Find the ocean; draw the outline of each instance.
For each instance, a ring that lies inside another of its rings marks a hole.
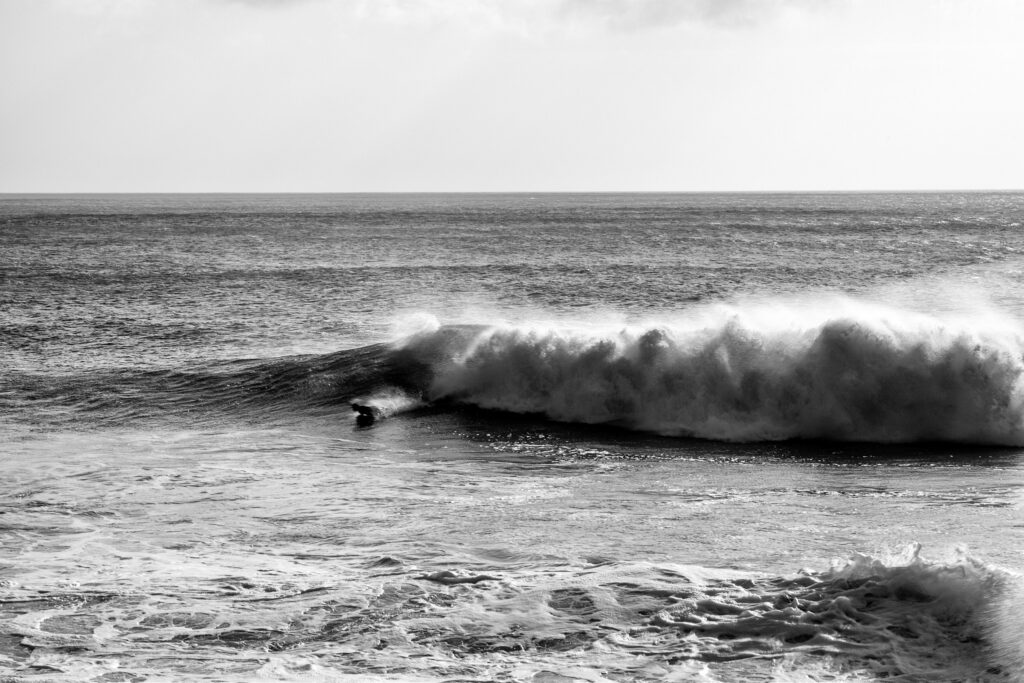
[[[1022,681],[1024,669],[1024,194],[1018,193],[797,194],[0,195],[0,681],[526,681],[537,683],[664,681]]]

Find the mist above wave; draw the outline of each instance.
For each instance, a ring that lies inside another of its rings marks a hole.
[[[481,327],[428,326],[399,343],[399,349],[432,367],[432,378],[425,396],[431,400],[452,400],[491,409],[543,414],[555,420],[593,424],[606,423],[663,434],[738,441],[816,438],[881,442],[940,441],[1024,445],[1024,332],[1015,319],[988,309],[971,314],[930,314],[844,298],[810,301],[773,302],[708,307],[690,313],[639,324],[505,323]]]

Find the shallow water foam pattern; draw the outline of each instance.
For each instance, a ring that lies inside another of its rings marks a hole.
[[[64,444],[24,441],[21,461],[35,464],[13,472],[15,497],[2,510],[6,583],[0,603],[0,667],[25,680],[249,680],[258,673],[280,680],[359,680],[365,677],[491,680],[664,680],[697,676],[726,681],[773,680],[811,670],[826,678],[930,677],[936,671],[962,671],[978,680],[1014,681],[1020,590],[1017,575],[960,553],[922,560],[915,551],[878,558],[856,555],[855,550],[920,538],[939,550],[952,533],[993,550],[1000,520],[1016,516],[1022,475],[1012,459],[989,456],[983,465],[961,455],[853,452],[822,456],[819,449],[719,446],[674,451],[671,441],[622,439],[580,442],[568,432],[536,432],[531,422],[512,433],[485,432],[503,424],[480,416],[427,418],[433,429],[411,436],[424,422],[398,415],[364,431],[325,427],[304,435],[286,431],[113,436],[77,434]],[[387,451],[400,432],[419,448]],[[115,459],[126,440],[140,449],[129,459]],[[1005,538],[1003,564],[1013,564],[1013,540]],[[901,517],[901,532],[884,528],[894,513]],[[854,558],[827,568],[836,551]],[[732,557],[731,568],[714,568],[722,555]]]

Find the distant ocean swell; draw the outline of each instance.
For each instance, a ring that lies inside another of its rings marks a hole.
[[[842,300],[826,305],[769,304],[740,307],[721,306],[641,325],[563,324],[438,325],[434,320],[400,340],[322,355],[221,363],[167,371],[99,372],[68,379],[8,377],[8,382],[30,405],[71,404],[76,415],[94,414],[104,421],[189,414],[190,419],[233,409],[254,415],[288,415],[297,408],[336,413],[352,401],[372,404],[385,416],[426,405],[468,405],[510,412],[536,414],[567,423],[604,424],[659,434],[741,442],[795,439],[824,439],[886,443],[932,441],[1024,446],[1024,334],[1016,321],[993,313],[971,317],[942,317]]]

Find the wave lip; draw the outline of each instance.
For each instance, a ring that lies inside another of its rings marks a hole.
[[[543,414],[560,421],[621,426],[663,434],[733,441],[783,440],[796,438],[883,442],[941,441],[1024,446],[1024,341],[1016,322],[1003,318],[944,318],[844,300],[834,306],[811,308],[803,306],[720,307],[664,323],[613,330],[555,325],[493,326],[454,336],[446,327],[412,336],[402,347],[430,364],[434,375],[427,393],[431,400],[448,399],[492,409]]]

